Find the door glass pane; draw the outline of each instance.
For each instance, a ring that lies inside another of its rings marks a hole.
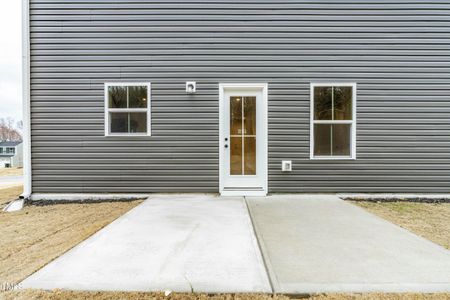
[[[332,120],[332,88],[323,86],[324,87],[314,87],[314,120]]]
[[[230,99],[230,175],[256,175],[256,96],[248,96],[244,97],[240,96],[232,96]]]
[[[242,135],[242,97],[238,96],[234,96],[230,97],[230,135]]]
[[[333,138],[332,142],[333,146],[332,150],[332,154],[338,156],[348,156],[350,155],[351,133],[351,125],[349,124],[336,124],[332,125],[332,134]]]
[[[314,127],[314,155],[317,156],[327,156],[331,155],[331,126],[333,125],[327,124],[315,124]]]
[[[230,140],[230,174],[233,175],[242,175],[242,137],[231,137]]]
[[[129,108],[146,108],[148,99],[147,98],[147,86],[130,86],[129,89]]]
[[[244,137],[244,175],[256,175],[256,138],[254,137]]]
[[[334,89],[334,120],[352,120],[352,87],[348,86],[335,86]]]
[[[127,87],[125,86],[111,86],[109,87],[108,88],[108,96],[109,108],[127,108]]]
[[[244,135],[256,135],[256,97],[244,97],[244,110],[243,114],[244,126]]]

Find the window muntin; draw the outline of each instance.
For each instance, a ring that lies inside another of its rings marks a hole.
[[[150,99],[150,83],[105,83],[105,135],[116,135],[120,136],[137,135],[150,135],[151,130]]]
[[[355,154],[356,126],[355,122],[356,116],[356,84],[352,83],[322,83],[318,84],[311,84],[311,147],[310,159],[355,159]]]

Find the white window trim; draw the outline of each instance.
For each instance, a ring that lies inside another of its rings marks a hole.
[[[143,136],[151,136],[151,82],[108,82],[104,84],[104,118],[105,122],[104,127],[105,136],[120,136],[124,137]],[[147,86],[147,108],[109,108],[108,93],[108,88],[111,86]],[[147,112],[147,133],[111,133],[110,128],[109,112]]]
[[[318,83],[311,83],[310,86],[310,160],[352,160],[356,159],[356,122],[357,84],[353,82],[352,83],[340,82],[322,82]],[[314,121],[314,87],[319,87],[322,86],[348,86],[352,87],[352,120],[338,120],[334,121],[324,120],[320,120]],[[351,128],[350,151],[351,151],[350,156],[314,156],[314,124],[350,124]]]

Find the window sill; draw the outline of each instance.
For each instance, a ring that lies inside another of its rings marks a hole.
[[[143,133],[145,134],[108,134],[104,136],[106,137],[151,137],[151,134]]]
[[[356,157],[338,156],[317,156],[313,157],[310,157],[310,160],[356,160]]]

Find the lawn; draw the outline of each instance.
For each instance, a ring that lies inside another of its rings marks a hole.
[[[372,213],[385,219],[404,228],[436,243],[450,250],[450,203],[439,203],[435,204],[429,203],[416,203],[403,201],[391,202],[351,201],[355,204],[367,210]]]
[[[130,202],[110,202],[87,204],[65,204],[41,206],[27,206],[20,211],[11,213],[0,212],[0,234],[1,238],[0,249],[0,284],[10,284],[17,283],[90,236],[141,202],[140,200]],[[21,191],[21,187],[0,189],[0,205],[4,206],[6,202],[17,197]]]
[[[386,294],[378,293],[356,294],[329,294],[310,296],[295,296],[260,294],[221,294],[215,295],[175,293],[166,296],[162,293],[115,292],[79,292],[59,290],[55,291],[29,290],[23,291],[15,291],[0,293],[0,299],[5,300],[50,300],[109,300],[118,299],[122,300],[126,299],[131,300],[207,300],[281,300],[300,299],[323,300],[371,300],[375,299],[384,300],[439,300],[450,299],[450,294]]]
[[[12,200],[14,200],[18,198],[19,196],[23,191],[23,187],[21,186],[17,186],[13,187],[5,188],[0,188],[0,210],[8,203]]]
[[[21,168],[0,168],[0,176],[18,176],[23,175],[23,169]]]

